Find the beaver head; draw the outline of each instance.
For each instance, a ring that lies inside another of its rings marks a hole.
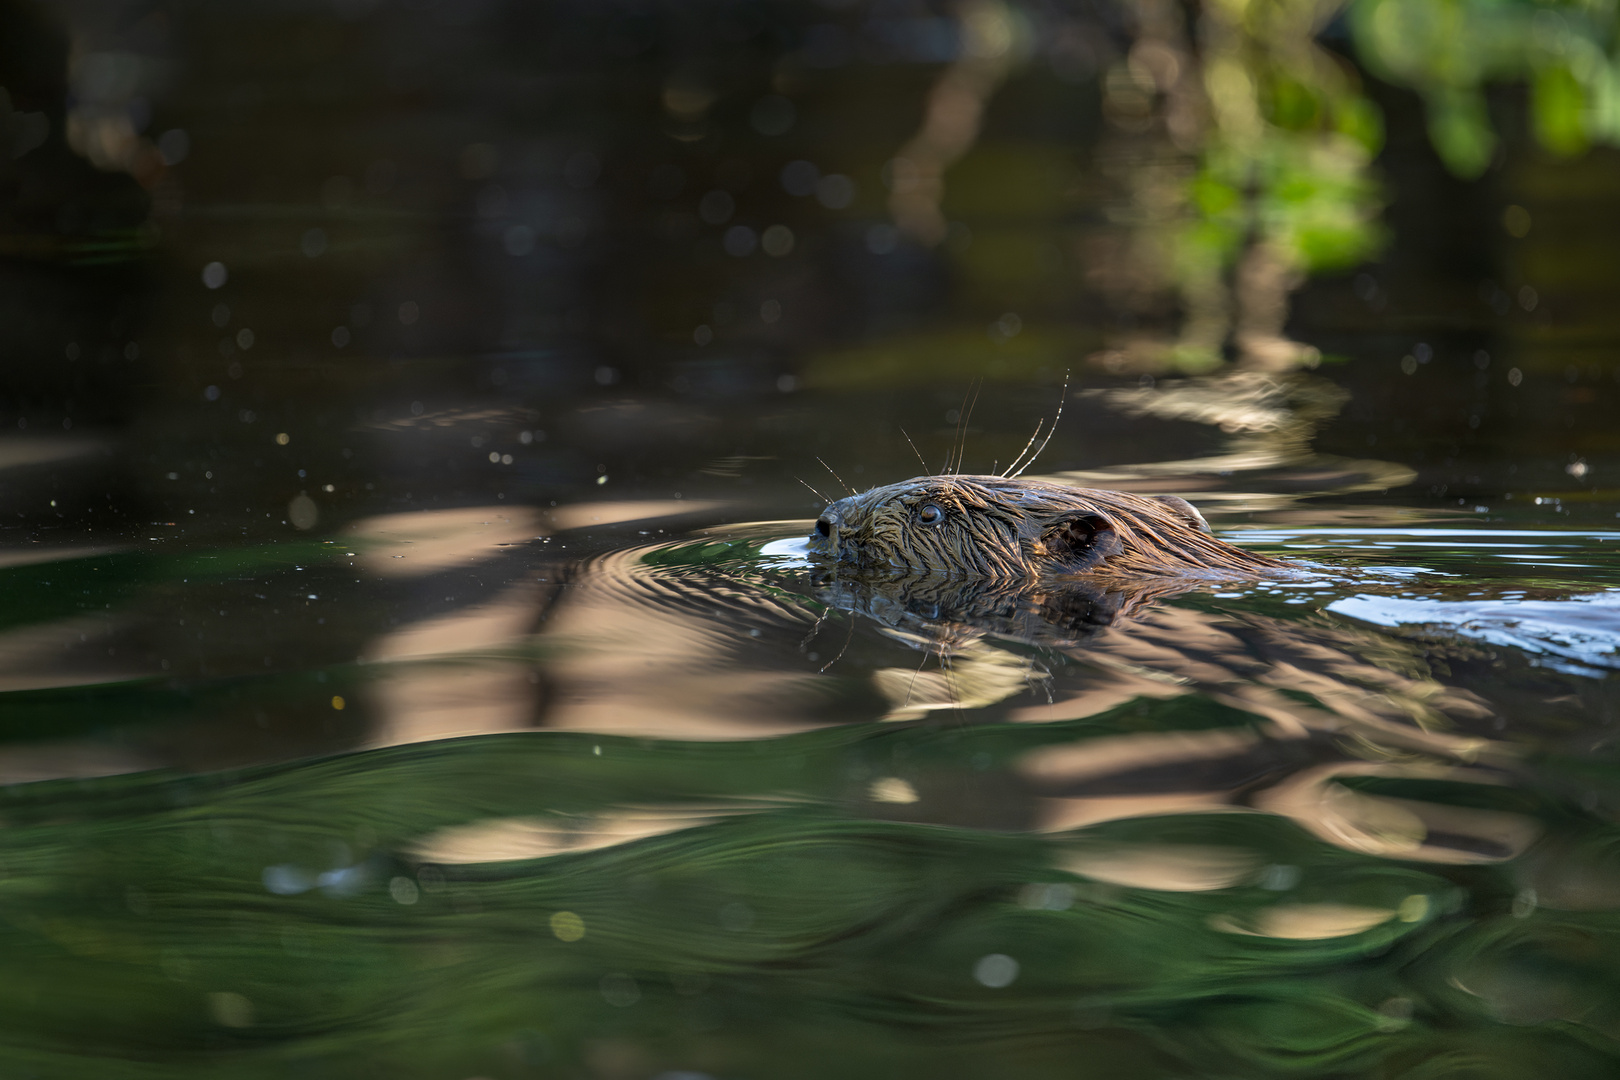
[[[1148,497],[1115,491],[1074,488],[1046,482],[1003,477],[950,474],[914,478],[835,501],[822,512],[810,537],[810,550],[861,569],[891,569],[984,578],[1034,578],[1073,574],[1170,575],[1204,572],[1250,574],[1285,565],[1276,560],[1238,548],[1214,537],[1202,515],[1186,501],[1173,496]]]

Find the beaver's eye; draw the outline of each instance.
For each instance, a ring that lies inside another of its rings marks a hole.
[[[918,518],[921,523],[929,525],[941,523],[944,519],[944,512],[941,507],[933,503],[924,503],[918,509]]]

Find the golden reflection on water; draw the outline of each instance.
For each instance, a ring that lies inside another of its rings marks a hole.
[[[512,861],[598,850],[706,825],[738,811],[734,809],[685,806],[630,808],[585,816],[517,817],[484,820],[435,832],[411,844],[408,850],[412,856],[425,862],[448,865]]]
[[[114,452],[114,444],[108,440],[67,436],[43,437],[8,435],[0,439],[0,469],[5,469],[63,463],[98,453],[110,455]]]
[[[416,511],[366,518],[347,526],[343,535],[357,546],[359,565],[369,573],[391,577],[418,577],[491,559],[501,554],[503,550],[545,534],[538,510],[521,506],[485,506],[440,510]]]
[[[365,745],[375,747],[533,728],[538,715],[539,695],[531,664],[520,658],[502,659],[500,654],[516,652],[533,628],[548,585],[524,582],[508,588],[496,601],[409,624],[370,643],[360,658],[363,663],[389,665],[367,689],[380,721]]]
[[[1363,932],[1397,917],[1397,910],[1345,904],[1315,903],[1311,904],[1280,904],[1255,910],[1241,919],[1231,916],[1216,916],[1209,921],[1213,928],[1231,933],[1292,940],[1318,940],[1350,936]]]
[[[1208,376],[1160,381],[1151,386],[1086,392],[1128,416],[1194,422],[1218,429],[1226,446],[1220,453],[1199,458],[1123,464],[1096,469],[1054,472],[1049,479],[1078,486],[1113,487],[1147,493],[1172,493],[1195,499],[1220,513],[1276,513],[1311,495],[1385,491],[1410,483],[1417,474],[1408,466],[1394,462],[1329,455],[1316,451],[1311,443],[1321,425],[1337,416],[1349,396],[1327,379],[1302,373],[1284,374],[1236,370]]]
[[[519,581],[493,601],[407,624],[369,643],[359,656],[364,664],[390,664],[371,685],[369,696],[382,720],[365,745],[376,747],[472,735],[533,729],[539,719],[541,695],[532,659],[522,655],[557,584],[553,573],[543,581]],[[415,577],[483,562],[550,532],[644,520],[650,522],[714,510],[719,504],[673,500],[575,504],[543,511],[528,507],[478,507],[391,515],[358,522],[348,530],[367,570],[384,576]],[[551,628],[553,638],[565,642],[572,636],[601,645],[602,636],[618,632],[610,625],[592,625],[577,618]],[[702,655],[702,646],[672,624],[667,631],[691,650],[681,654],[682,662],[693,663]],[[625,640],[640,642],[648,627],[624,628]]]
[[[1359,793],[1336,782],[1341,775],[1446,778],[1475,782],[1495,776],[1458,767],[1480,761],[1511,763],[1511,750],[1449,729],[1490,716],[1488,707],[1467,691],[1437,683],[1399,644],[1366,632],[1318,623],[1277,623],[1260,615],[1214,615],[1183,606],[1138,609],[1069,654],[1083,665],[1052,704],[1016,708],[1014,719],[1048,722],[1099,715],[1127,701],[1197,695],[1257,718],[1258,727],[1110,736],[1039,750],[1023,758],[1018,773],[1035,785],[1041,830],[1064,831],[1110,819],[1232,809],[1243,760],[1273,760],[1288,745],[1334,740],[1339,762],[1286,770],[1245,800],[1256,810],[1289,816],[1332,844],[1385,857],[1459,863],[1503,861],[1525,851],[1540,832],[1534,822],[1516,815]],[[740,625],[814,628],[811,613],[739,582],[649,564],[633,549],[593,559],[547,612],[542,638],[533,638],[556,583],[524,580],[490,602],[403,626],[369,644],[362,658],[377,669],[369,694],[380,721],[367,745],[378,746],[532,728],[695,740],[749,738],[808,729],[825,723],[791,711],[828,684],[811,671],[776,670]],[[1025,656],[959,629],[939,670],[879,668],[869,678],[889,710],[874,719],[914,721],[942,709],[988,708],[1051,681]],[[527,819],[464,826],[423,844],[445,860],[534,857],[687,828],[704,820],[642,811],[585,839]],[[457,566],[498,553],[505,537],[537,527],[524,511],[474,511],[372,525],[368,534],[423,547],[419,565]],[[1145,851],[1131,858],[1091,856],[1084,872],[1101,880],[1188,889],[1228,879],[1188,856]],[[562,522],[593,514],[635,522],[650,509],[683,512],[691,507],[666,504],[564,508]],[[916,804],[916,790],[873,784],[872,802]],[[1159,770],[1166,778],[1135,791],[1119,790],[1117,778]],[[885,633],[928,654],[938,643],[890,626]],[[546,701],[534,676],[534,642],[545,641]],[[1174,776],[1195,777],[1204,766],[1218,770],[1206,785],[1175,787]],[[1415,754],[1430,759],[1418,767],[1395,760]]]
[[[983,708],[1035,689],[1051,677],[1031,660],[976,640],[950,649],[948,665],[932,671],[920,670],[929,657],[926,651],[918,669],[884,668],[872,673],[873,686],[892,706],[881,718],[887,721],[919,720],[935,710]],[[904,640],[904,635],[891,632],[891,636]]]
[[[1347,849],[1384,857],[1448,864],[1501,863],[1521,856],[1543,833],[1542,823],[1520,814],[1358,792],[1337,783],[1340,777],[1377,777],[1437,780],[1496,785],[1506,781],[1498,774],[1431,763],[1368,763],[1344,762],[1304,770],[1256,796],[1257,807],[1289,816],[1326,841]]]
[[[10,568],[48,563],[71,559],[88,558],[122,553],[131,549],[126,545],[99,544],[79,546],[39,546],[19,547],[0,551],[0,569]]]
[[[547,621],[546,639],[561,648],[547,669],[557,688],[545,721],[547,729],[696,740],[758,738],[821,726],[807,714],[829,688],[813,670],[777,670],[750,661],[766,647],[748,631],[762,626],[814,628],[813,614],[723,575],[684,578],[648,565],[633,551],[613,553],[594,560]]]
[[[1460,721],[1478,721],[1491,715],[1489,706],[1470,691],[1441,683],[1412,667],[1422,650],[1364,631],[1336,626],[1326,621],[1286,622],[1259,615],[1216,615],[1182,607],[1159,606],[1106,630],[1074,657],[1092,668],[1060,701],[1015,714],[1022,719],[1049,721],[1097,715],[1129,694],[1159,697],[1199,694],[1271,721],[1282,736],[1302,737],[1311,732],[1353,732],[1381,745],[1475,760],[1490,747],[1489,740],[1447,733],[1446,728]],[[1103,662],[1089,664],[1094,654]]]
[[[124,620],[91,615],[0,632],[0,692],[102,684],[138,678],[147,674],[142,666],[110,656],[104,642]]]
[[[553,530],[562,531],[633,522],[673,522],[682,517],[710,515],[726,507],[727,503],[715,500],[621,500],[575,504],[540,511],[542,520]]]
[[[1229,888],[1252,876],[1261,863],[1256,853],[1232,847],[1139,843],[1129,847],[1110,850],[1079,850],[1061,859],[1058,864],[1064,869],[1092,880],[1127,887],[1173,892],[1204,892]]]

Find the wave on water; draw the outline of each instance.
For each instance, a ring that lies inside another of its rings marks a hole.
[[[1541,656],[1543,664],[1571,674],[1600,675],[1606,670],[1620,670],[1620,589],[1557,600],[1514,600],[1448,601],[1400,598],[1363,594],[1329,603],[1329,611],[1384,627],[1430,627]]]

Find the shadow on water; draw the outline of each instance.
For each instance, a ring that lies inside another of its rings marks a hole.
[[[1285,0],[1264,4],[896,2],[198,5],[0,1],[0,983],[0,1073],[24,1077],[337,1076],[738,1080],[748,1077],[1612,1077],[1620,1060],[1620,532],[1613,313],[1616,121],[1612,14],[1602,4]],[[806,553],[813,516],[837,497],[919,471],[999,472],[1059,410],[1040,480],[1191,499],[1224,539],[1289,563],[1253,577],[1002,581],[830,571]]]

